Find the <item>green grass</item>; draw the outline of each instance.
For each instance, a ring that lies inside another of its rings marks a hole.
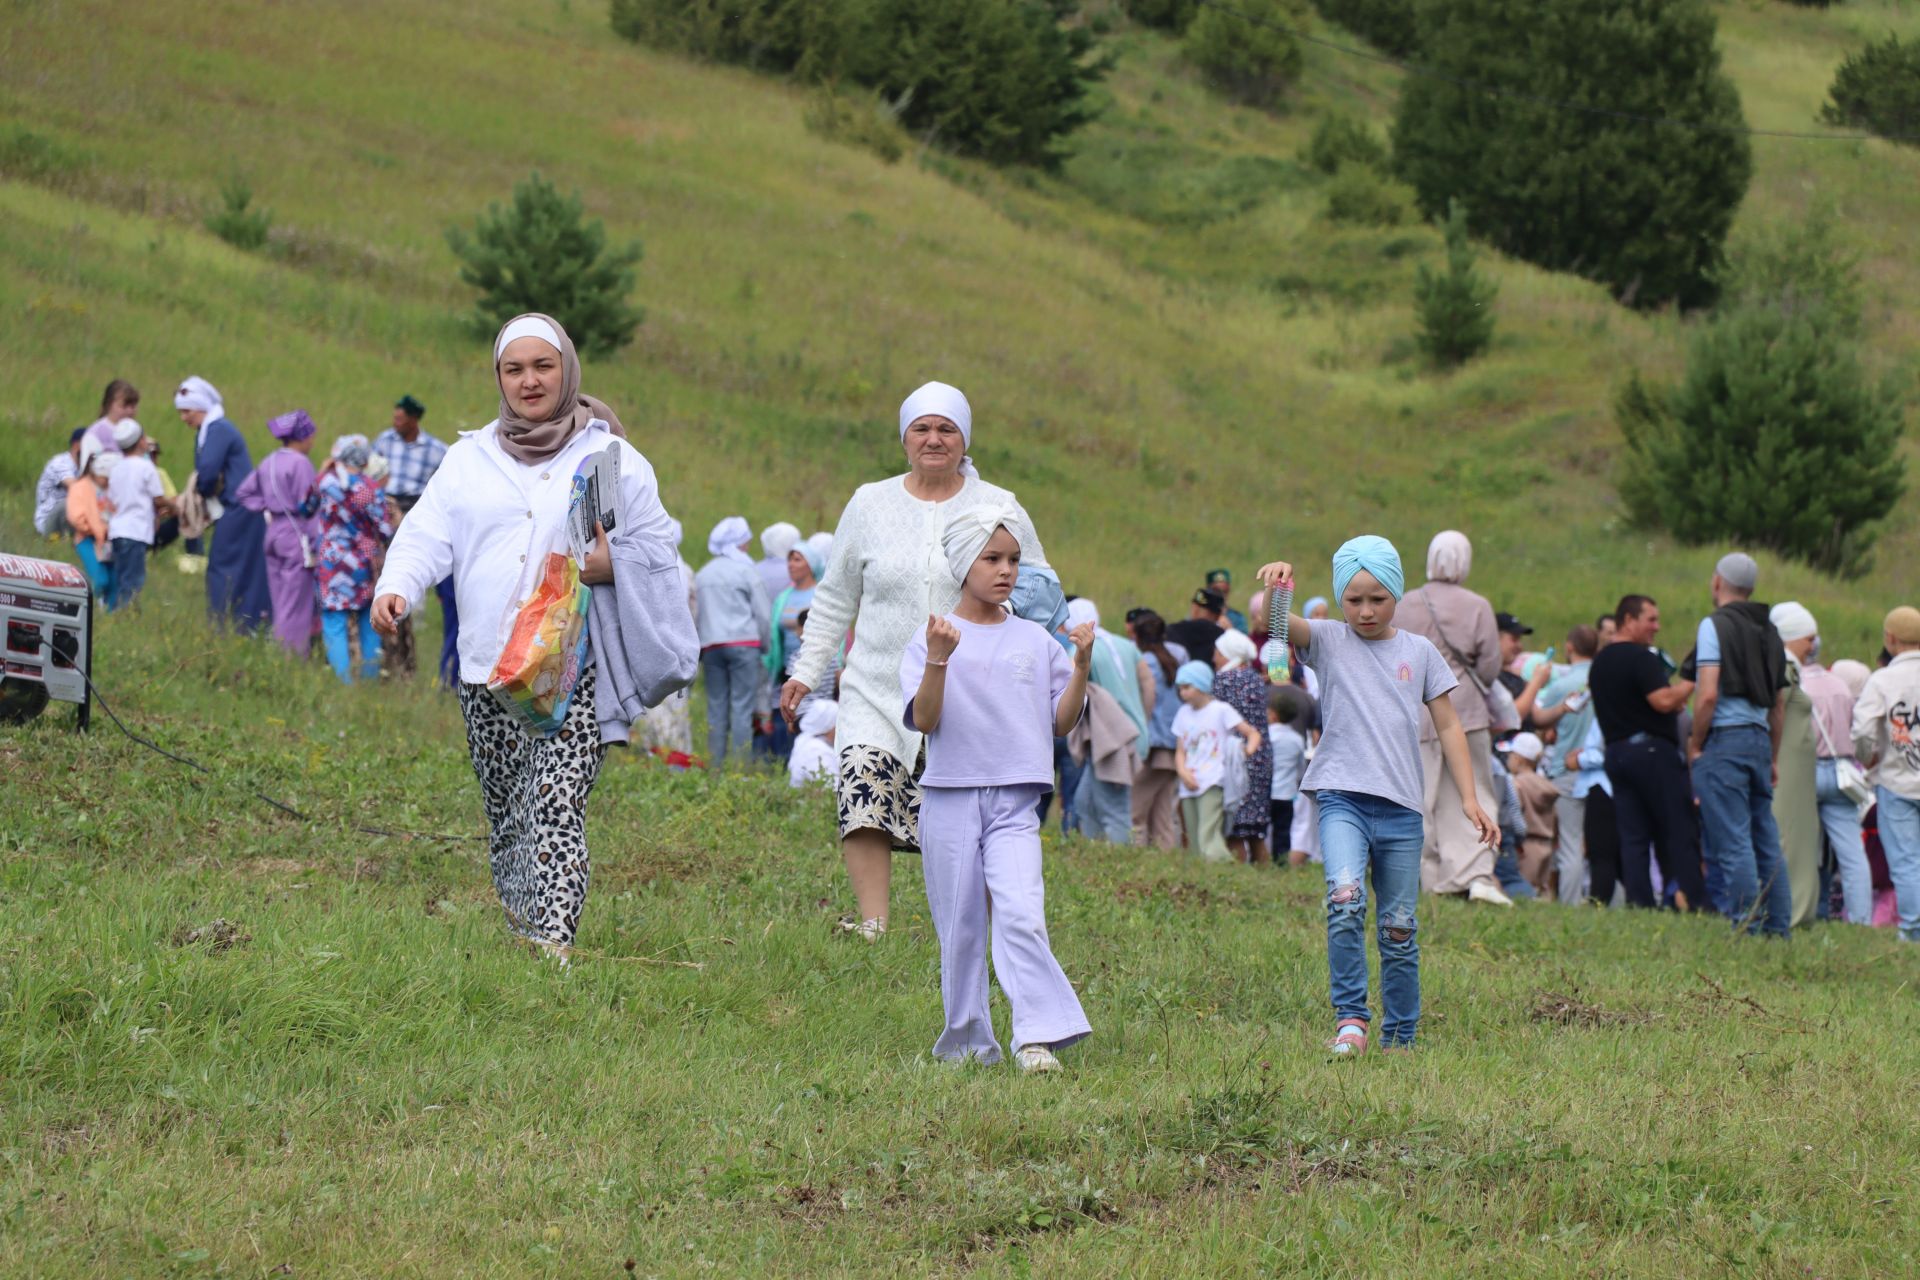
[[[421,687],[342,692],[318,666],[289,668],[271,648],[153,622],[194,616],[199,583],[170,573],[156,577],[138,615],[103,620],[101,681],[118,711],[165,745],[221,766],[209,779],[155,759],[100,722],[81,740],[59,710],[0,738],[7,799],[0,829],[0,1274],[44,1276],[447,1275],[618,1275],[629,1257],[640,1274],[1887,1276],[1910,1274],[1920,1253],[1920,1109],[1911,1086],[1920,957],[1882,931],[1820,926],[1781,946],[1734,939],[1712,921],[1532,905],[1509,913],[1422,902],[1425,1025],[1414,1056],[1328,1064],[1321,895],[1314,873],[1203,867],[1182,856],[1049,842],[1050,930],[1097,1030],[1056,1080],[930,1062],[940,1014],[936,958],[915,858],[899,859],[893,935],[871,948],[831,936],[845,898],[825,795],[797,799],[768,777],[680,775],[616,754],[589,808],[595,876],[573,970],[544,966],[507,944],[479,846],[351,834],[354,823],[471,836],[483,826],[450,699]],[[227,950],[178,936],[220,918],[246,938]],[[313,814],[305,825],[247,798],[257,789]]]
[[[915,861],[900,861],[894,936],[869,949],[830,936],[846,898],[824,797],[798,800],[768,778],[676,776],[623,756],[611,762],[588,815],[596,868],[577,968],[563,975],[506,946],[479,845],[354,834],[354,824],[475,836],[483,823],[451,701],[424,688],[343,689],[265,644],[206,638],[196,582],[161,558],[139,614],[102,620],[97,674],[137,729],[219,768],[202,778],[56,712],[0,742],[0,1274],[40,1275],[495,1274],[779,1274],[1900,1276],[1916,1269],[1915,956],[1882,933],[1823,926],[1779,947],[1736,942],[1708,922],[1542,907],[1501,914],[1423,903],[1427,1019],[1417,1055],[1329,1067],[1320,891],[1310,873],[1260,874],[1072,843],[1049,847],[1051,929],[1098,1031],[1059,1081],[931,1066],[938,980]],[[177,477],[191,450],[166,393],[188,371],[211,377],[259,448],[269,415],[304,405],[328,433],[377,428],[402,390],[423,398],[434,430],[482,425],[494,401],[442,234],[539,166],[646,251],[638,297],[650,316],[633,348],[588,368],[588,387],[617,404],[693,537],[729,510],[829,526],[853,484],[897,470],[891,419],[900,394],[928,375],[960,382],[976,401],[981,468],[1025,499],[1069,585],[1107,606],[1180,600],[1204,568],[1286,554],[1308,566],[1362,528],[1392,535],[1412,559],[1441,526],[1474,535],[1476,587],[1548,629],[1587,619],[1629,588],[1662,595],[1672,639],[1700,615],[1714,549],[1681,550],[1624,522],[1613,495],[1609,396],[1626,368],[1677,369],[1687,324],[1619,310],[1588,284],[1497,259],[1500,330],[1491,356],[1448,378],[1424,373],[1411,353],[1411,280],[1435,233],[1334,229],[1297,152],[1328,107],[1385,123],[1398,73],[1313,48],[1298,99],[1280,116],[1221,107],[1158,37],[1122,31],[1106,109],[1059,176],[1005,173],[931,154],[889,164],[807,133],[801,89],[623,45],[597,5],[67,3],[12,7],[0,45],[0,546],[28,550],[26,486],[113,375],[135,379]],[[1920,152],[1887,144],[1759,141],[1743,233],[1825,206],[1862,257],[1873,363],[1914,367]],[[1824,12],[1764,2],[1721,5],[1722,44],[1755,125],[1808,130],[1842,52],[1874,32],[1920,30],[1912,0],[1857,0]],[[1848,585],[1766,560],[1764,594],[1808,601],[1836,653],[1866,656],[1885,606],[1918,595],[1911,502],[1892,521],[1874,574]],[[235,176],[276,216],[265,252],[237,252],[201,221]],[[229,951],[172,939],[219,917],[249,936]],[[249,798],[257,790],[315,815],[303,825]]]

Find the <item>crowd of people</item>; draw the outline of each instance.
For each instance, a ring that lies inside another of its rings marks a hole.
[[[887,935],[893,852],[920,852],[941,953],[947,1022],[935,1055],[998,1059],[986,998],[987,948],[1013,1007],[1015,1060],[1040,1071],[1090,1027],[1046,940],[1039,835],[1056,805],[1061,829],[1110,844],[1183,848],[1208,861],[1293,867],[1319,861],[1325,884],[1335,1054],[1363,1052],[1370,1023],[1364,938],[1368,894],[1374,896],[1386,1048],[1411,1046],[1418,1020],[1417,900],[1422,891],[1504,908],[1521,898],[1719,914],[1740,931],[1785,936],[1818,920],[1891,926],[1920,942],[1920,609],[1888,613],[1877,667],[1824,656],[1817,621],[1800,603],[1758,604],[1758,565],[1738,551],[1721,558],[1706,588],[1714,606],[1679,663],[1658,647],[1659,602],[1635,593],[1541,652],[1528,648],[1533,629],[1468,587],[1474,548],[1455,530],[1431,539],[1422,586],[1407,589],[1398,552],[1381,537],[1354,537],[1334,557],[1323,595],[1292,612],[1293,565],[1270,563],[1240,612],[1230,569],[1207,570],[1177,618],[1134,603],[1115,632],[1094,600],[1068,594],[1015,494],[982,480],[972,462],[973,408],[958,388],[930,381],[904,400],[897,425],[908,471],[856,489],[831,535],[776,522],[758,536],[742,515],[715,524],[698,572],[680,554],[682,532],[612,409],[584,392],[571,340],[551,317],[529,314],[504,325],[492,349],[498,418],[450,446],[422,431],[425,406],[403,395],[380,436],[341,435],[315,470],[316,423],[299,409],[268,421],[279,447],[256,467],[212,384],[190,376],[172,398],[197,441],[189,484],[176,490],[135,418],[139,392],[121,380],[40,478],[35,527],[66,538],[110,610],[135,606],[150,550],[176,539],[204,563],[211,614],[242,630],[265,627],[295,656],[320,648],[343,682],[413,667],[410,615],[433,591],[446,616],[440,677],[457,690],[489,825],[493,875],[513,932],[564,959],[587,897],[584,809],[608,744],[635,740],[681,766],[779,763],[794,786],[831,786],[855,910],[841,928],[871,942]],[[620,624],[567,679],[552,730],[533,730],[489,684],[522,565],[567,524],[576,468],[604,449],[619,454],[618,520],[577,567]],[[696,657],[707,695],[707,758],[695,760],[689,692]]]

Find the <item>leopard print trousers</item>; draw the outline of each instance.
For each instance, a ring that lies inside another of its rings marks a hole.
[[[480,684],[461,684],[459,695],[473,767],[479,781],[490,832],[490,859],[493,878],[511,929],[521,937],[568,947],[573,943],[588,886],[589,863],[584,831],[584,807],[605,758],[595,717],[596,667],[589,661],[575,691],[562,726],[551,737],[538,737],[521,727]]]

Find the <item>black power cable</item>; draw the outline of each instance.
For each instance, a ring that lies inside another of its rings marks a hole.
[[[215,777],[213,770],[198,761],[171,751],[132,731],[113,710],[92,680],[84,665],[76,662],[74,666],[92,696],[120,732],[136,744],[169,760],[202,774]],[[398,830],[348,823],[344,828],[354,833],[410,840],[453,842],[474,842],[490,839],[485,836],[440,834]],[[304,813],[289,804],[257,791],[248,791],[253,798],[295,819],[310,825],[320,825],[320,820]],[[44,635],[39,642],[51,658],[55,654],[55,646]]]

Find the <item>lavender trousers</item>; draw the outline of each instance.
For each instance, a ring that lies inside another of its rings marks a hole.
[[[1031,784],[977,789],[925,787],[922,792],[920,839],[925,886],[940,950],[945,1027],[932,1050],[936,1058],[959,1059],[972,1055],[985,1064],[998,1062],[1003,1054],[994,1034],[989,1000],[987,954],[991,937],[992,967],[1012,1009],[1012,1042],[1015,1049],[1032,1044],[1058,1048],[1087,1037],[1091,1029],[1076,995],[1051,950],[1045,924],[1038,802],[1045,787]]]

